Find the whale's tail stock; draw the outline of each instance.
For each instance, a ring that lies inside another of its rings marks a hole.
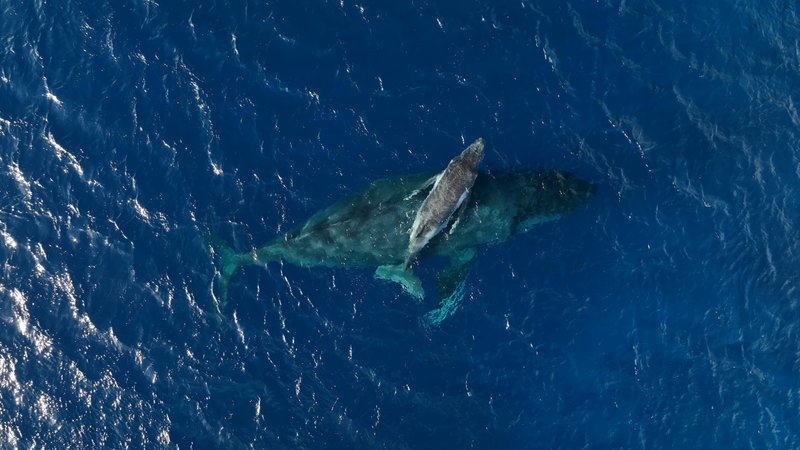
[[[229,287],[231,280],[243,266],[254,265],[260,265],[264,266],[268,263],[279,260],[282,249],[278,239],[260,248],[238,254],[224,239],[212,234],[208,234],[207,241],[210,253],[214,261],[215,271],[214,281],[212,287],[212,295],[218,315],[224,313],[227,305]]]

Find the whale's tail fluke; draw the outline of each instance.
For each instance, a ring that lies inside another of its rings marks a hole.
[[[221,238],[211,235],[207,239],[211,255],[215,262],[215,275],[212,290],[212,294],[217,312],[221,316],[225,311],[228,299],[228,293],[231,280],[241,267],[249,265],[265,265],[270,262],[279,260],[282,254],[282,247],[280,241],[274,241],[258,249],[243,253],[238,253]]]
[[[237,273],[240,267],[254,261],[250,254],[242,254],[238,253],[231,247],[221,239],[212,237],[209,243],[209,247],[212,256],[215,260],[215,277],[212,289],[212,294],[218,314],[222,314],[225,310],[228,297],[228,290],[231,278]]]

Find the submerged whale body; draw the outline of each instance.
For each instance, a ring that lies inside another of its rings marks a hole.
[[[236,253],[227,247],[218,248],[222,264],[219,283],[219,299],[223,309],[230,279],[242,265],[261,265],[280,260],[301,266],[354,267],[375,267],[383,265],[403,264],[408,253],[408,232],[424,198],[412,194],[425,186],[431,174],[392,177],[375,181],[363,192],[340,201],[313,216],[305,223],[262,247],[246,253]],[[439,306],[425,315],[426,324],[437,324],[455,312],[460,303],[469,266],[479,246],[504,242],[515,234],[526,232],[539,223],[555,220],[571,212],[588,201],[596,190],[593,185],[567,172],[551,171],[518,171],[498,174],[478,173],[469,198],[457,220],[431,240],[418,256],[420,260],[434,256],[447,258],[449,262],[437,275],[437,288],[440,299]]]

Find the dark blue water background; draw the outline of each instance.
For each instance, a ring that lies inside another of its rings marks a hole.
[[[92,448],[469,448],[800,448],[800,306],[798,302],[800,163],[798,156],[800,28],[797,3],[789,0],[631,1],[211,1],[2,1],[0,85],[0,439],[3,447]],[[206,237],[215,232],[243,251],[268,241],[327,205],[386,175],[437,170],[478,135],[490,143],[484,164],[495,171],[520,167],[565,169],[599,185],[598,195],[580,211],[499,246],[482,249],[468,280],[468,301],[438,329],[424,331],[417,319],[433,305],[416,303],[366,269],[307,269],[278,264],[245,270],[234,280],[224,328],[214,322],[212,288],[215,268]]]

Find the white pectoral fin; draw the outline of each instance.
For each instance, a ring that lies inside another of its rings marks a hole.
[[[452,233],[457,227],[460,223],[461,218],[461,214],[459,214],[456,218],[454,222],[452,224],[448,232],[448,234],[452,234]]]
[[[457,210],[459,208],[465,203],[468,198],[470,194],[470,189],[466,189],[462,194],[457,201],[455,209]]]
[[[403,200],[409,200],[424,191],[436,185],[441,177],[443,172],[433,176],[427,180],[417,189],[413,191],[407,196]]]
[[[435,187],[438,184],[442,177],[444,173],[444,171],[437,174],[427,181],[426,184],[425,188],[431,186]]]
[[[468,198],[470,193],[467,189],[461,196],[458,201],[455,208],[454,213],[455,219],[449,229],[448,234],[452,234],[452,233],[460,223],[463,213],[466,208],[466,201]]]

